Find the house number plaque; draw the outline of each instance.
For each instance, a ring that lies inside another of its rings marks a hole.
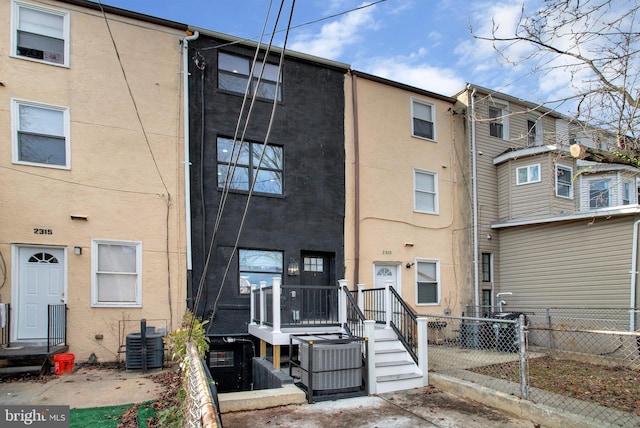
[[[37,235],[51,235],[53,234],[52,229],[37,228],[33,228],[33,233]]]

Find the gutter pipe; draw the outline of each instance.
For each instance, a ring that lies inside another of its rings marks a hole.
[[[354,290],[357,290],[357,284],[359,283],[360,241],[360,199],[359,184],[360,180],[359,161],[359,134],[358,111],[356,74],[351,73],[352,83],[352,103],[354,146],[354,284]]]
[[[630,331],[632,332],[636,330],[635,319],[636,297],[636,291],[638,272],[637,260],[638,256],[638,240],[640,220],[636,220],[634,223],[633,228],[632,267],[631,269],[630,296]]]
[[[185,202],[186,210],[185,214],[186,252],[186,262],[188,271],[192,270],[192,256],[191,219],[191,206],[190,183],[190,141],[189,137],[190,133],[189,126],[189,84],[188,57],[188,42],[195,40],[199,37],[199,32],[195,31],[191,36],[184,37],[183,42],[183,91],[184,137],[184,160]]]
[[[476,136],[475,109],[475,100],[476,88],[474,87],[469,97],[470,113],[469,121],[471,125],[471,151],[472,161],[473,203],[473,243],[474,289],[474,306],[479,307],[479,290],[478,257],[478,217],[477,176]],[[467,83],[467,91],[471,90],[471,85]]]

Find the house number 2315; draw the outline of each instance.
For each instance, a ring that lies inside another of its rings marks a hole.
[[[39,235],[51,235],[53,234],[52,229],[33,228],[33,233]]]

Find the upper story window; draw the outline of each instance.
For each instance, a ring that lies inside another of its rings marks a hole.
[[[589,182],[589,205],[590,209],[605,208],[610,206],[610,180],[593,180]]]
[[[12,133],[13,147],[12,161],[16,163],[39,166],[68,169],[70,165],[69,140],[69,118],[68,109],[64,107],[52,106],[13,99],[12,104],[12,111],[14,132]]]
[[[542,145],[542,136],[541,121],[539,120],[527,119],[527,146],[533,146]]]
[[[130,241],[116,241],[94,240],[92,244],[92,307],[140,307],[142,303],[142,243]]]
[[[420,212],[434,214],[438,214],[438,175],[435,173],[418,170],[414,170],[414,210]]]
[[[420,101],[414,99],[412,102],[412,135],[418,137],[427,138],[425,139],[435,140],[435,123],[434,119],[435,115],[435,107],[433,104]]]
[[[492,253],[482,253],[482,282],[491,282],[493,277],[493,270]]]
[[[556,196],[560,197],[569,198],[573,198],[573,177],[572,168],[562,165],[556,165]]]
[[[239,249],[239,295],[248,295],[251,291],[251,286],[258,286],[261,281],[265,281],[267,285],[271,285],[275,276],[282,280],[283,266],[283,253],[280,251],[269,251],[261,250]]]
[[[218,88],[242,94],[245,94],[249,77],[251,73],[251,61],[249,58],[228,54],[223,52],[219,52],[218,57]],[[255,64],[249,90],[249,96],[256,92],[256,97],[273,100],[275,98],[280,102],[282,99],[282,81],[277,65],[266,63],[260,61]]]
[[[494,137],[502,139],[508,139],[508,114],[506,106],[503,106],[500,104],[489,106],[489,134]]]
[[[622,205],[630,205],[632,201],[632,183],[628,182],[624,182],[623,184],[622,195]]]
[[[417,279],[417,305],[439,304],[440,292],[439,265],[439,261],[417,261],[417,267],[416,271]]]
[[[516,184],[518,185],[536,182],[540,182],[540,164],[536,164],[523,167],[517,168],[516,173]]]
[[[12,56],[24,58],[59,65],[69,66],[69,16],[67,12],[19,2],[14,2],[12,38]]]
[[[223,188],[227,186],[231,189],[248,191],[253,180],[255,180],[254,192],[274,194],[283,194],[283,147],[269,145],[265,147],[262,143],[244,142],[235,142],[231,139],[219,137],[217,141],[217,161],[218,187]],[[262,153],[264,147],[264,156]]]

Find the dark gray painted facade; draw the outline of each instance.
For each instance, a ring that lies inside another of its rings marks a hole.
[[[344,116],[345,112],[344,69],[298,56],[286,55],[282,71],[282,100],[277,105],[268,143],[283,148],[282,194],[253,193],[238,244],[239,249],[281,251],[283,256],[282,284],[300,284],[305,275],[289,277],[286,272],[289,259],[296,259],[302,271],[302,255],[320,255],[330,262],[327,280],[333,286],[344,274],[345,147]],[[233,140],[244,96],[218,87],[218,52],[236,55],[250,62],[255,53],[255,48],[201,35],[189,44],[189,116],[190,130],[192,253],[193,265],[188,307],[194,309],[199,283],[203,284],[195,314],[208,318],[213,314],[208,333],[214,336],[247,336],[247,326],[250,321],[249,295],[239,293],[239,264],[237,252],[232,256],[249,193],[243,190],[230,190],[213,244],[205,280],[201,281],[223,192],[218,182],[217,138],[222,137]],[[264,142],[272,109],[272,100],[258,99],[254,104],[244,140],[257,144]],[[277,67],[279,53],[269,57],[269,62]]]

